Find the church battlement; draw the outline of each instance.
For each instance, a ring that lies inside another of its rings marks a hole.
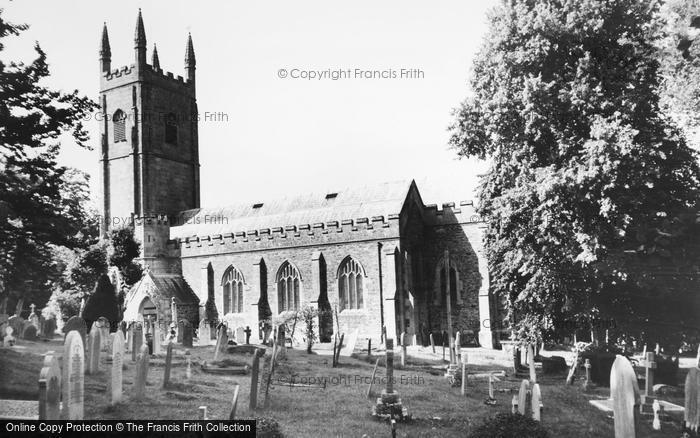
[[[232,243],[278,239],[299,238],[311,236],[326,235],[333,233],[356,232],[386,228],[391,228],[394,222],[398,228],[399,213],[385,216],[364,217],[355,219],[345,219],[322,222],[291,225],[269,228],[264,228],[224,233],[196,235],[181,237],[169,240],[169,244],[179,246],[184,245],[187,249],[193,244],[200,246],[204,242],[218,241],[222,245],[228,241]]]
[[[443,202],[440,208],[437,204],[429,204],[424,207],[424,216],[428,225],[435,226],[474,223],[481,223],[485,221],[481,216],[477,214],[473,201],[462,201],[458,203],[454,202]]]

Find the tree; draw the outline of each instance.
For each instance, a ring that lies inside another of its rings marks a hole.
[[[661,106],[685,131],[690,143],[694,145],[696,149],[700,149],[700,0],[670,0],[663,5],[660,12],[664,25],[664,34],[659,45],[659,57],[661,68],[662,83],[661,92]]]
[[[569,326],[595,329],[600,322],[614,319],[619,332],[636,329],[652,316],[660,319],[685,315],[681,299],[664,315],[649,315],[648,303],[678,297],[674,288],[657,288],[637,270],[638,257],[645,258],[662,228],[698,205],[700,173],[695,155],[659,106],[659,66],[656,49],[661,26],[655,1],[621,0],[550,1],[514,0],[495,8],[490,14],[488,33],[474,62],[471,83],[473,93],[456,111],[450,142],[460,156],[473,156],[490,159],[490,169],[481,181],[479,211],[487,220],[485,242],[493,292],[504,299],[515,332],[530,333],[533,324],[548,335]],[[697,238],[686,233],[677,242],[689,256]]]
[[[133,260],[138,258],[140,254],[140,243],[135,239],[133,227],[128,226],[111,229],[108,236],[109,242],[109,264],[119,269],[122,278],[125,286],[129,287],[137,282],[141,278],[143,271],[140,265]]]
[[[82,316],[88,323],[89,326],[101,317],[107,318],[110,322],[112,327],[116,327],[115,322],[120,321],[120,307],[115,288],[106,273],[101,274],[93,292],[87,300]]]
[[[96,104],[88,98],[79,96],[77,90],[71,93],[51,90],[40,83],[49,74],[46,55],[36,43],[35,48],[37,58],[30,64],[0,61],[0,158],[0,243],[0,307],[7,308],[11,299],[20,312],[26,300],[46,302],[50,293],[50,273],[55,272],[52,268],[52,246],[78,247],[84,243],[85,217],[80,202],[67,195],[74,189],[80,190],[75,184],[75,174],[56,162],[60,146],[58,139],[63,133],[71,133],[77,144],[85,148],[88,136],[81,122],[89,112],[96,108]],[[0,9],[0,54],[4,49],[4,38],[19,35],[28,26],[9,23],[3,19]]]
[[[317,339],[316,329],[316,319],[318,318],[319,312],[316,308],[309,306],[305,306],[301,311],[301,317],[304,322],[304,336],[306,340],[307,346],[307,353],[311,354],[314,341]]]

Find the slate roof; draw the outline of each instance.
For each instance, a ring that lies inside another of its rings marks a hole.
[[[181,275],[173,274],[162,274],[158,275],[148,270],[132,290],[135,294],[140,288],[145,286],[144,281],[148,278],[153,284],[156,293],[161,296],[170,300],[174,295],[180,303],[198,303],[199,299],[189,285]]]
[[[170,238],[174,239],[194,236],[213,235],[308,224],[323,223],[352,219],[369,218],[400,213],[406,198],[413,183],[411,179],[368,186],[350,188],[329,193],[316,193],[264,202],[239,204],[220,208],[195,209],[182,212],[179,218],[170,226]]]

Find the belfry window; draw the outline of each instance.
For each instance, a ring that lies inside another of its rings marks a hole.
[[[277,278],[278,302],[278,312],[289,311],[294,311],[299,310],[299,307],[301,279],[298,271],[292,264],[287,261],[285,261],[278,271]]]
[[[338,285],[340,310],[351,309],[361,309],[363,306],[363,278],[364,276],[363,269],[359,263],[351,257],[347,257],[340,265],[338,273]]]
[[[112,120],[113,126],[113,130],[114,142],[126,141],[126,115],[122,110],[117,110],[114,114]]]
[[[224,275],[222,281],[224,314],[231,313],[243,313],[243,290],[244,280],[242,275],[234,266],[229,266]]]

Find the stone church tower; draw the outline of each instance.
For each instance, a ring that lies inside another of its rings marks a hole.
[[[142,16],[139,9],[134,38],[134,63],[117,69],[111,69],[111,53],[106,23],[103,30],[100,53],[101,155],[100,164],[102,191],[103,234],[111,228],[131,223],[132,218],[158,217],[163,221],[179,212],[200,207],[200,196],[197,109],[195,87],[195,57],[191,35],[187,39],[185,61],[186,78],[161,70],[157,50],[154,44],[151,63],[147,63],[146,37]],[[140,230],[145,234],[139,237],[144,245],[144,257],[152,256],[149,244],[166,245],[168,226]]]

